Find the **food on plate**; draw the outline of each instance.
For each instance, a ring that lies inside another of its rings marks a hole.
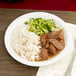
[[[29,20],[24,22],[25,23],[17,26],[16,27],[13,31],[11,37],[11,45],[13,49],[18,55],[19,56],[24,59],[30,61],[42,61],[50,59],[50,58],[55,56],[57,55],[64,49],[65,45],[64,32],[63,28],[60,27],[56,25],[53,19],[49,19],[37,18],[30,18]]]
[[[55,30],[56,29],[60,27],[56,26],[53,19],[48,19],[46,20],[42,18],[31,18],[30,20],[25,22],[25,24],[28,24],[30,26],[29,31],[36,33],[38,35],[44,34]]]
[[[63,30],[62,29],[60,30],[51,32],[44,34],[40,36],[41,47],[41,51],[40,54],[41,60],[49,59],[51,57],[56,55],[64,48],[65,44],[64,39]]]
[[[29,26],[24,25],[20,25],[16,27],[12,34],[11,39],[11,43],[12,47],[19,56],[26,60],[33,61],[35,61],[35,59],[39,59],[39,58],[40,48],[39,50],[40,46],[39,43],[40,45],[40,40],[39,42],[40,38],[40,37],[35,34],[34,32],[30,32],[29,30]]]

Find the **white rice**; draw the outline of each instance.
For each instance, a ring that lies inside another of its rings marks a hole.
[[[40,37],[35,34],[35,33],[27,31],[29,30],[29,26],[22,24],[24,25],[17,26],[15,30],[12,32],[11,39],[11,43],[12,47],[16,52],[16,53],[24,59],[27,60],[31,61],[35,61],[35,59],[39,59],[39,57],[40,49],[38,49],[42,46],[39,45],[40,43],[39,39],[40,41]]]

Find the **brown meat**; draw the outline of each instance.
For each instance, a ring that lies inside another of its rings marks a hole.
[[[50,46],[49,42],[46,42],[45,48],[49,48],[50,47],[49,44]]]
[[[59,42],[60,40],[61,39],[57,36],[56,35],[54,39],[58,40]]]
[[[56,48],[52,45],[54,44],[50,44],[50,46],[48,50],[49,51],[51,55],[56,55],[57,53]]]
[[[58,31],[57,32],[57,36],[62,40],[64,40],[63,30],[62,29]]]
[[[41,46],[44,47],[45,47],[46,43],[46,40],[44,39],[39,40],[41,41]]]
[[[65,45],[65,41],[64,40],[60,40],[61,43],[64,47]]]
[[[46,38],[47,34],[44,34],[40,36],[40,39],[42,47],[44,47],[46,44]]]
[[[61,42],[55,39],[49,39],[49,42],[53,44],[56,48],[62,50],[64,47],[65,46],[61,44]]]
[[[50,32],[47,36],[47,38],[51,39],[49,38],[56,38],[54,37],[59,36],[57,37],[63,40],[64,38],[63,34],[63,30],[61,29],[62,30]]]
[[[44,48],[39,49],[41,50],[40,55],[41,59],[44,60],[48,59],[48,50]]]
[[[55,38],[56,34],[57,35],[56,31],[52,31],[54,32],[50,32],[47,36],[47,38],[51,39],[49,38]]]
[[[46,34],[41,35],[40,37],[41,47],[43,47],[39,50],[41,50],[40,54],[39,54],[41,59],[39,60],[47,60],[49,57],[54,56],[57,54],[64,48],[65,44],[63,32],[63,30],[58,30],[60,31],[56,31],[50,32]]]
[[[43,34],[39,37],[42,39],[42,38],[45,39],[46,39],[46,38],[48,34],[46,33],[47,34]]]

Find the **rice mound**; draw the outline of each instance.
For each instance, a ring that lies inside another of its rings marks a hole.
[[[38,36],[34,33],[29,31],[29,26],[28,26],[24,24],[22,25],[17,26],[13,32],[12,31],[11,40],[11,44],[14,51],[21,57],[26,60],[33,61],[35,61],[35,59],[39,59],[40,47],[42,47],[38,44],[40,44],[40,37]]]

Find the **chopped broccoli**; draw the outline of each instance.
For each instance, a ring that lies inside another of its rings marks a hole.
[[[26,24],[30,26],[29,31],[33,32],[38,35],[40,35],[56,30],[54,29],[59,29],[58,25],[57,27],[53,19],[46,19],[48,20],[41,18],[32,18],[28,21],[24,22]]]

